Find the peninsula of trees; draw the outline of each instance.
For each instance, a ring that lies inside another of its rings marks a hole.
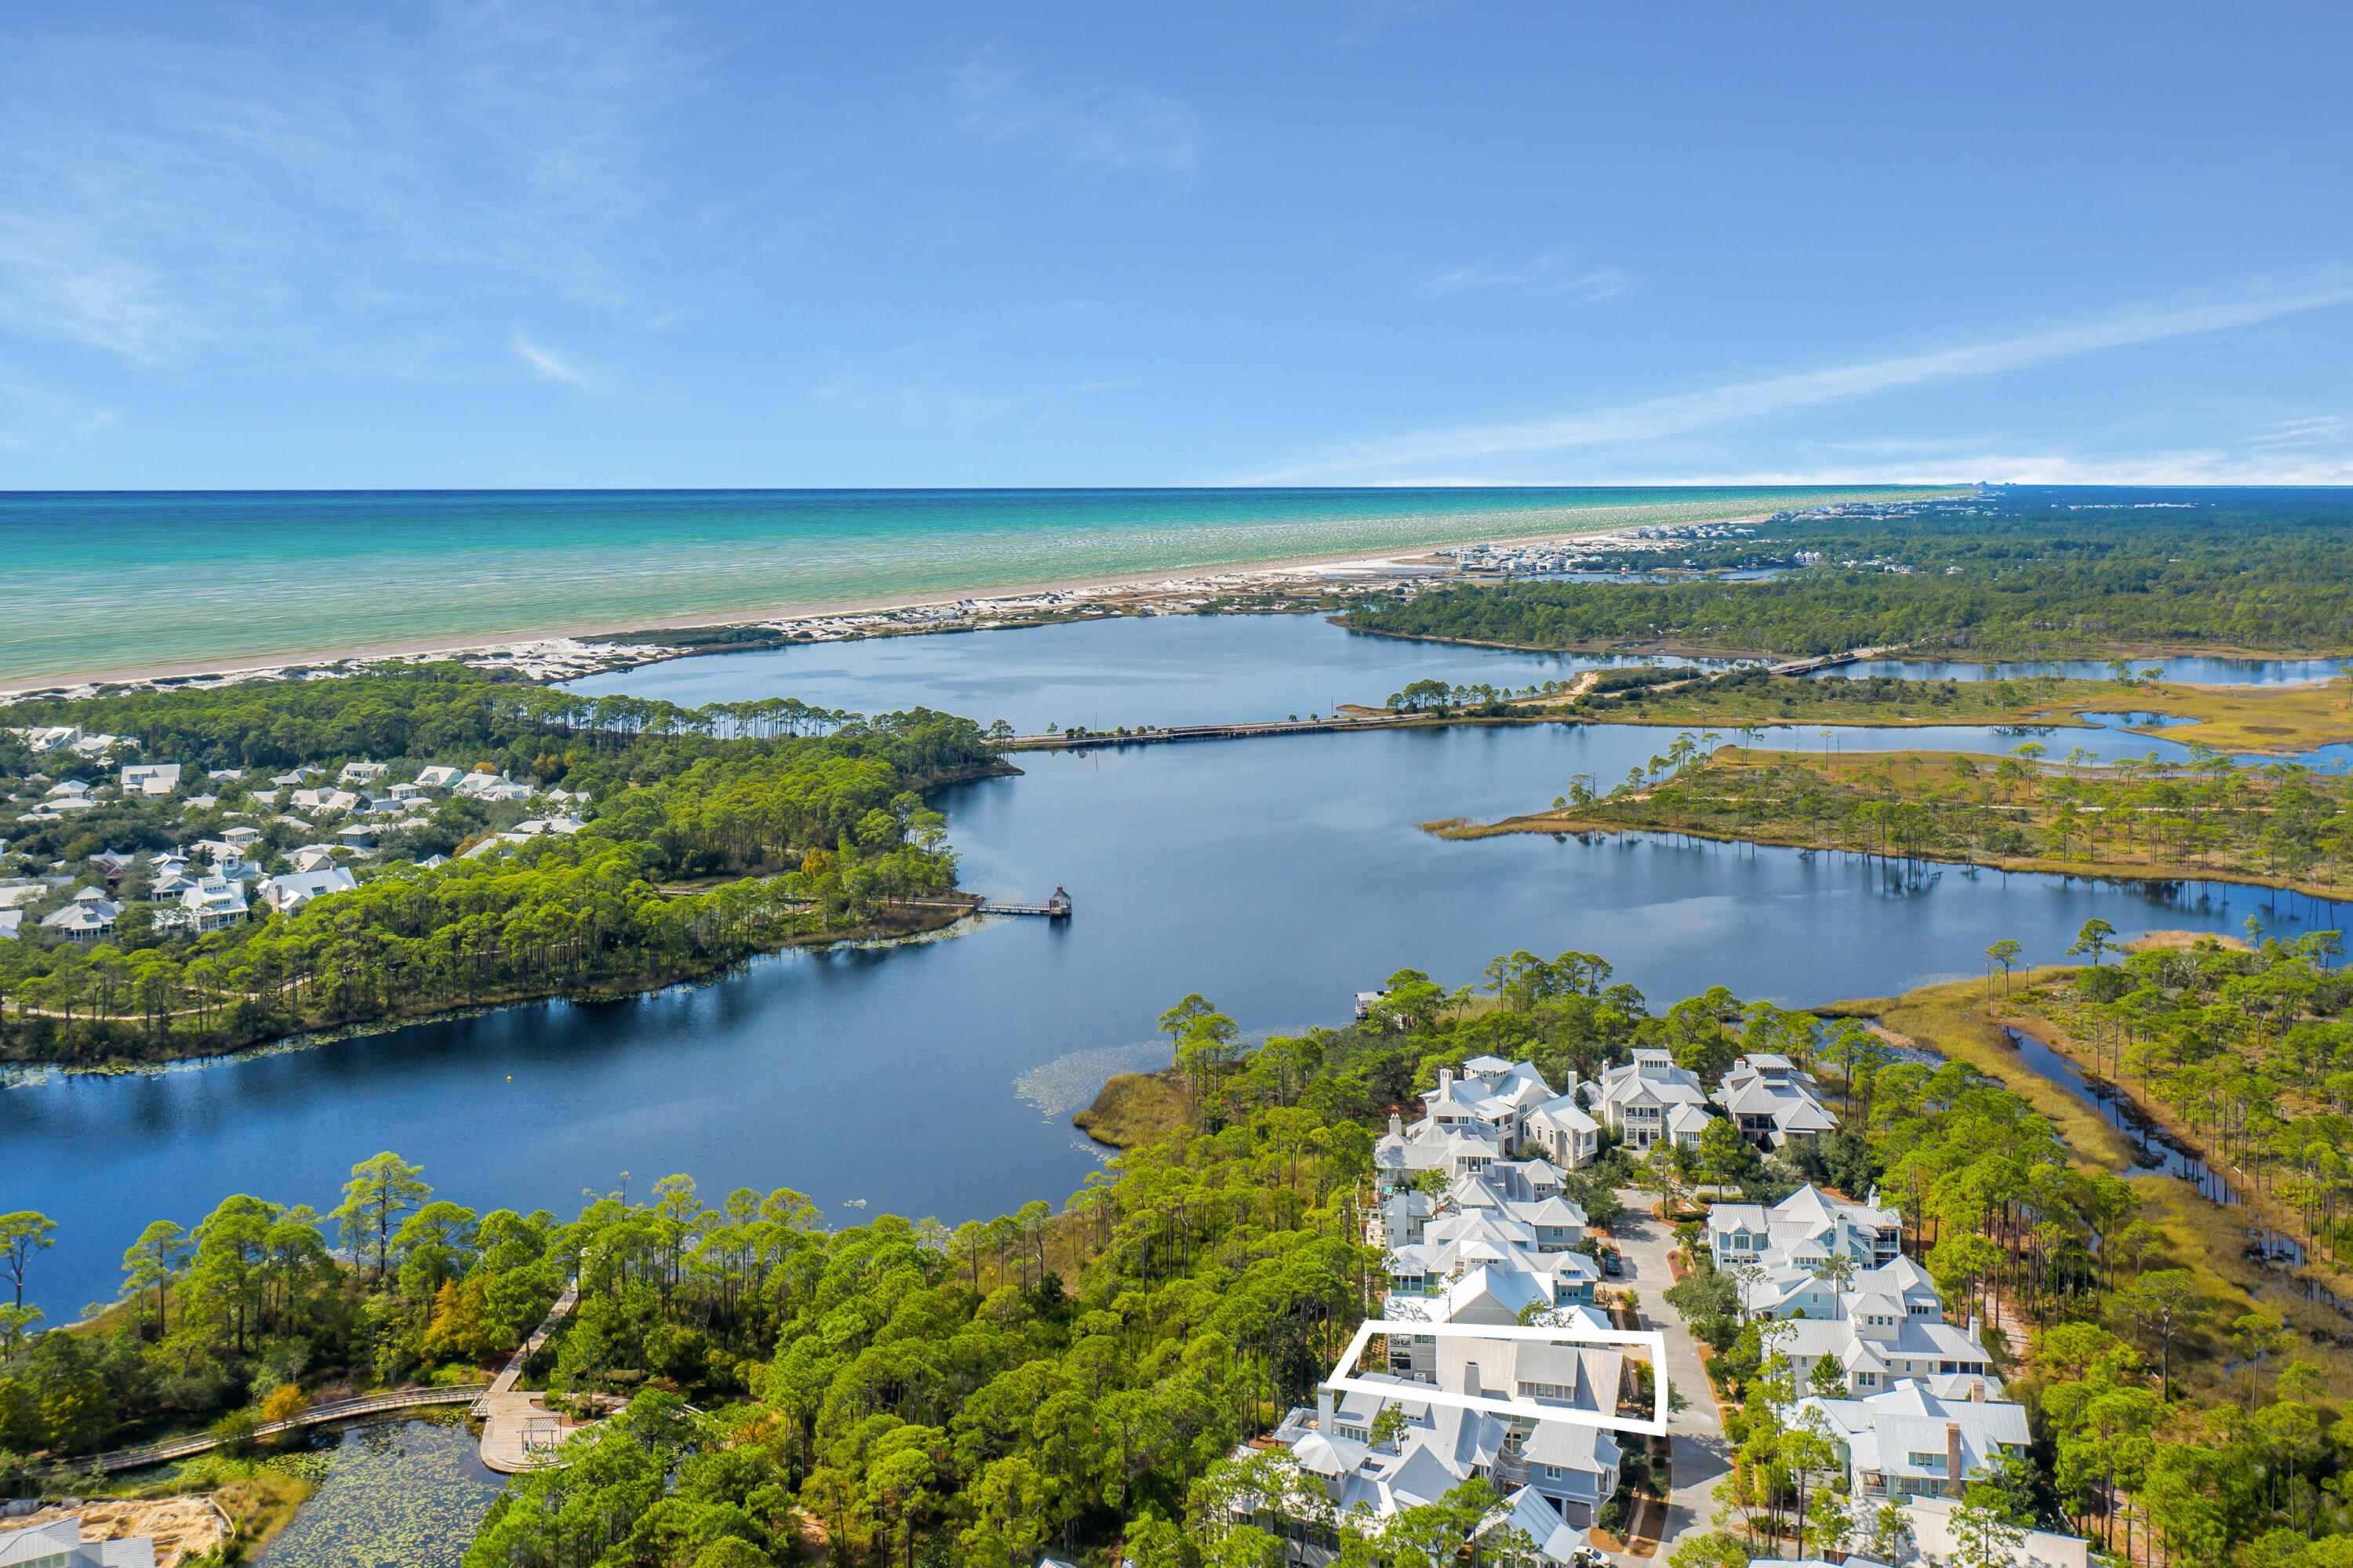
[[[95,941],[50,940],[29,920],[0,946],[0,1058],[75,1062],[207,1054],[305,1029],[540,995],[635,989],[703,973],[780,944],[940,923],[954,913],[909,904],[954,891],[955,859],[923,790],[1003,768],[970,721],[923,710],[865,718],[774,701],[688,710],[627,698],[582,698],[449,665],[420,665],[344,679],[12,705],[0,744],[0,777],[24,812],[0,832],[32,916],[81,890],[113,911]],[[212,839],[259,876],[345,820],[367,828],[375,846],[317,863],[356,872],[356,885],[259,918],[192,930],[150,897],[164,850]],[[288,813],[289,779],[364,760],[389,780],[438,763],[446,773],[529,780],[528,785],[448,797],[385,821],[325,811],[313,822]],[[497,796],[560,787],[588,818],[560,833],[508,834],[531,808]],[[25,736],[47,726],[128,737],[105,756],[32,752]],[[116,766],[132,755],[174,761],[181,782],[158,797],[115,787]],[[85,790],[70,815],[36,808],[60,779]]]

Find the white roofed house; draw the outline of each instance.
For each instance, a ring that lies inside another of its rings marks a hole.
[[[224,929],[245,921],[250,914],[243,882],[216,874],[206,876],[181,895],[178,909],[172,912],[176,924],[199,935]]]
[[[121,906],[95,887],[84,887],[63,907],[42,918],[40,927],[60,933],[67,940],[84,945],[94,944],[112,933]]]
[[[1322,1480],[1336,1515],[1358,1514],[1372,1528],[1407,1509],[1435,1501],[1467,1479],[1486,1478],[1550,1563],[1569,1563],[1596,1506],[1617,1489],[1623,1451],[1613,1435],[1587,1422],[1505,1416],[1430,1403],[1417,1396],[1420,1384],[1375,1372],[1360,1380],[1388,1388],[1320,1391],[1316,1423],[1293,1440],[1292,1457],[1303,1471]],[[1460,1391],[1503,1398],[1522,1397],[1572,1413],[1614,1412],[1621,1358],[1617,1351],[1528,1343]],[[1384,1410],[1392,1406],[1401,1417],[1394,1436],[1377,1444],[1372,1436]],[[1501,1341],[1475,1346],[1482,1353],[1503,1349]],[[1551,1391],[1544,1395],[1517,1393],[1519,1386]],[[1320,1563],[1325,1559],[1293,1555],[1294,1562]],[[1467,1361],[1457,1374],[1472,1376]]]
[[[78,1513],[18,1528],[0,1527],[0,1568],[156,1568],[153,1536],[84,1539],[81,1515]]]
[[[1574,1097],[1575,1084],[1572,1080],[1569,1092],[1528,1110],[1524,1119],[1525,1139],[1543,1148],[1554,1163],[1567,1169],[1582,1169],[1598,1157],[1600,1125],[1579,1106]]]
[[[1839,1254],[1852,1259],[1856,1268],[1878,1268],[1901,1256],[1902,1221],[1898,1212],[1879,1205],[1875,1189],[1863,1205],[1831,1197],[1809,1183],[1770,1209],[1746,1203],[1716,1203],[1708,1217],[1709,1240],[1717,1267],[1730,1269],[1746,1263],[1787,1264],[1809,1269],[1821,1260]]]
[[[183,770],[179,764],[126,765],[121,771],[120,785],[125,795],[137,795],[153,798],[167,796],[178,787]]]
[[[1794,1141],[1810,1142],[1836,1128],[1836,1119],[1822,1107],[1812,1078],[1782,1056],[1762,1054],[1736,1060],[1712,1098],[1732,1119],[1745,1139],[1761,1150],[1771,1151]]]
[[[1969,1480],[1979,1478],[2005,1459],[2024,1457],[2031,1440],[2026,1410],[2017,1403],[1944,1399],[1916,1383],[1905,1383],[1887,1392],[1857,1399],[1801,1398],[1795,1419],[1818,1409],[1825,1415],[1835,1443],[1838,1464],[1848,1472],[1851,1496],[1868,1503],[1921,1496],[1959,1496]]]
[[[345,764],[338,774],[339,783],[365,784],[380,778],[388,771],[388,764],[363,760]]]
[[[330,866],[320,869],[285,873],[259,883],[257,892],[267,907],[279,914],[290,914],[320,897],[357,888],[359,883],[350,871],[339,867]]]
[[[1588,1095],[1604,1125],[1616,1131],[1623,1144],[1642,1152],[1669,1137],[1668,1114],[1676,1106],[1704,1107],[1708,1099],[1696,1074],[1674,1065],[1671,1054],[1664,1049],[1636,1048],[1629,1064],[1609,1068],[1588,1088]]]
[[[463,770],[454,767],[438,765],[421,768],[415,781],[417,785],[428,789],[450,789],[464,776]]]

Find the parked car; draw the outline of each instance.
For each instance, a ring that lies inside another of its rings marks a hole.
[[[1620,1254],[1614,1249],[1606,1249],[1601,1253],[1599,1260],[1601,1268],[1605,1276],[1614,1278],[1622,1277],[1623,1267]]]

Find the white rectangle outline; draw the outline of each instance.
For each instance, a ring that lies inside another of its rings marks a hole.
[[[1375,1319],[1365,1320],[1324,1383],[1331,1389],[1366,1393],[1388,1400],[1430,1404],[1492,1414],[1652,1436],[1667,1436],[1668,1392],[1665,1338],[1662,1330],[1433,1323]],[[1355,1363],[1375,1333],[1426,1334],[1430,1337],[1643,1345],[1651,1350],[1654,1378],[1653,1419],[1646,1421],[1560,1406],[1451,1393],[1419,1383],[1378,1382],[1339,1375]]]

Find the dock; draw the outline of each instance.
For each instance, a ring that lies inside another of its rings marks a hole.
[[[1072,913],[1072,900],[1063,889],[1058,886],[1053,895],[1041,904],[1018,904],[984,900],[976,906],[976,913],[1036,916],[1057,920],[1070,918]]]
[[[1147,727],[1132,729],[1125,733],[1084,732],[1074,736],[1057,733],[1018,736],[996,744],[997,750],[1075,749],[1115,746],[1232,739],[1271,736],[1324,733],[1392,727],[1421,715],[1385,714],[1360,717]]]

